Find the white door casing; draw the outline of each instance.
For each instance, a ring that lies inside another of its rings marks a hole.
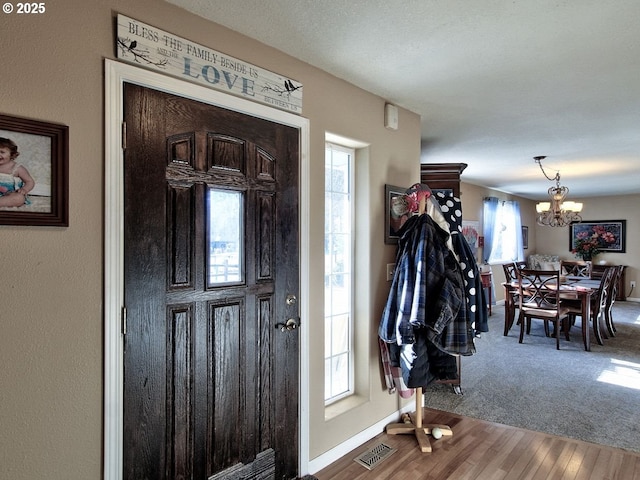
[[[309,335],[305,324],[309,316],[309,218],[310,210],[309,187],[310,183],[309,166],[309,122],[306,118],[233,96],[109,59],[105,59],[105,177],[104,328],[104,465],[103,479],[108,480],[121,480],[123,472],[123,367],[124,363],[123,318],[124,295],[123,262],[123,214],[124,210],[122,133],[123,113],[123,83],[128,82],[218,106],[297,128],[300,132],[300,200],[299,204],[300,246],[300,313],[302,321],[300,330],[299,429],[299,475],[308,474],[309,458]]]

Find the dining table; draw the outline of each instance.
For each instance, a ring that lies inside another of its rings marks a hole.
[[[592,296],[597,294],[601,280],[582,277],[566,276],[560,276],[560,300],[579,301],[581,308],[581,319],[582,335],[585,351],[591,351],[589,324],[591,316],[591,304]],[[518,291],[518,281],[503,282],[505,293],[505,335],[512,326],[515,320],[515,309],[518,305],[513,303]],[[596,318],[593,322],[594,335],[598,344],[603,345],[600,322],[600,318]]]

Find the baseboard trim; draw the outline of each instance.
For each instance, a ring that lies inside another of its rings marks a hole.
[[[398,422],[403,413],[415,410],[415,405],[411,403],[402,409],[395,412],[342,443],[321,455],[309,461],[309,472],[313,474],[321,470],[327,466],[341,458],[347,453],[363,444],[384,431],[387,424]]]

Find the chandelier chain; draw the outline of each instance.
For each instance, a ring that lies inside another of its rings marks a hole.
[[[546,158],[546,156],[538,156],[534,157],[534,159],[537,164],[538,164],[543,174],[548,180],[552,181],[556,181],[556,184],[559,185],[560,179],[560,175],[559,171],[556,171],[556,173],[554,177],[549,177],[545,171],[541,163],[542,160]]]

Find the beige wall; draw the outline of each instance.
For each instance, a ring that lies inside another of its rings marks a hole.
[[[517,200],[520,204],[522,219],[522,225],[529,225],[529,249],[525,251],[525,256],[535,248],[535,235],[533,235],[535,222],[534,214],[535,210],[535,203],[529,200],[502,192],[484,187],[462,182],[461,185],[461,197],[463,209],[463,220],[479,221],[482,229],[483,215],[483,198],[490,196],[498,198],[501,200]],[[503,268],[499,265],[495,265],[490,268],[492,268],[494,288],[496,301],[500,302],[504,300],[504,295],[500,285],[504,280]],[[478,258],[482,262],[482,250],[480,250]]]
[[[463,206],[463,219],[468,220],[476,220],[482,222],[482,199],[487,196],[493,196],[503,200],[517,200],[520,204],[523,225],[529,226],[529,247],[525,252],[525,256],[536,253],[559,255],[561,259],[570,260],[576,258],[569,252],[569,228],[550,228],[536,225],[535,202],[533,201],[487,188],[462,182],[461,187],[461,195]],[[595,261],[603,260],[611,264],[620,264],[627,265],[625,290],[628,295],[631,280],[638,282],[640,265],[640,245],[632,240],[640,235],[640,210],[636,207],[640,201],[640,195],[617,196],[586,198],[572,198],[572,200],[584,203],[583,220],[626,220],[627,231],[626,236],[626,253],[601,253]],[[492,269],[497,302],[504,300],[504,295],[500,285],[504,280],[504,274],[501,265],[493,265]],[[636,287],[628,300],[640,301],[640,296]]]
[[[605,261],[610,264],[620,264],[627,265],[625,293],[629,294],[631,280],[638,282],[640,278],[639,270],[640,266],[640,245],[635,239],[640,238],[640,210],[638,206],[640,202],[640,195],[621,195],[617,196],[582,198],[571,199],[584,204],[584,209],[581,214],[583,219],[588,221],[609,220],[626,220],[626,253],[618,253],[604,252],[597,256],[595,261]],[[563,259],[575,259],[574,255],[569,252],[569,234],[567,229],[559,229],[537,226],[535,230],[537,242],[537,253],[551,253],[559,255]],[[640,296],[637,286],[629,298],[635,301],[640,301]]]
[[[311,179],[323,179],[324,140],[325,130],[370,144],[360,157],[358,220],[359,233],[364,239],[359,250],[359,311],[361,327],[357,344],[365,377],[359,384],[360,405],[348,413],[324,421],[322,341],[314,341],[310,347],[311,459],[398,409],[397,400],[382,389],[375,338],[385,288],[384,265],[393,261],[394,248],[383,243],[384,220],[383,201],[384,184],[408,185],[419,179],[420,121],[417,115],[400,108],[398,132],[383,127],[384,100],[292,58],[158,0],[121,1],[117,0],[59,0],[47,3],[45,15],[0,15],[0,33],[3,43],[3,77],[0,86],[1,113],[66,124],[70,130],[69,180],[70,184],[70,226],[66,228],[0,226],[0,242],[4,246],[0,349],[0,478],[15,480],[40,478],[88,480],[102,477],[103,331],[103,233],[104,135],[103,58],[114,58],[114,14],[121,13],[238,58],[301,81],[304,86],[303,115],[310,119]],[[323,184],[320,180],[311,185],[311,291],[323,291]],[[321,295],[309,299],[314,318],[304,319],[313,339],[323,339]]]

